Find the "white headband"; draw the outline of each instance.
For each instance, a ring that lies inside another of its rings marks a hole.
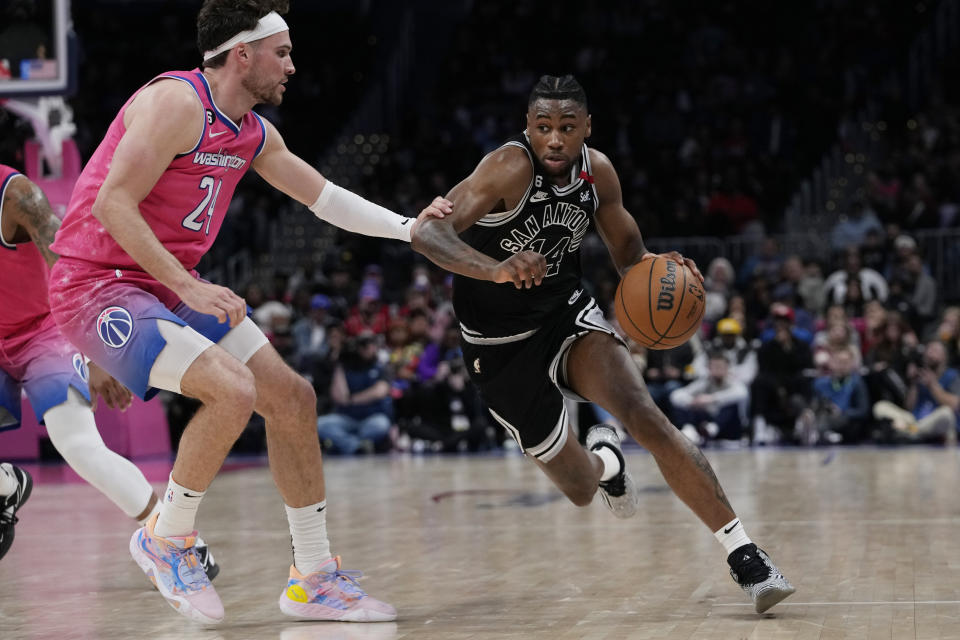
[[[250,42],[262,39],[288,29],[286,22],[278,13],[273,11],[260,18],[257,25],[254,29],[240,32],[228,40],[212,50],[205,51],[203,58],[204,62],[222,53],[231,49],[236,45],[242,42]]]

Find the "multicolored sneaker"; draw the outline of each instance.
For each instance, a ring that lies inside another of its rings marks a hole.
[[[224,608],[204,569],[195,549],[196,531],[189,536],[179,536],[163,538],[153,534],[157,519],[156,515],[134,533],[130,542],[130,554],[171,606],[184,616],[200,623],[219,623],[224,619]]]
[[[608,447],[615,453],[621,464],[621,472],[609,480],[600,482],[601,499],[617,518],[628,518],[634,515],[638,509],[637,499],[638,491],[632,477],[626,469],[625,460],[620,449],[620,439],[614,427],[602,423],[593,426],[587,431],[586,444],[588,450],[595,451],[601,447]]]
[[[291,565],[288,583],[279,600],[280,611],[290,616],[316,620],[336,620],[348,622],[383,622],[396,620],[397,612],[392,606],[368,596],[355,580],[363,574],[359,571],[342,570],[339,556],[329,560],[316,571],[307,575],[302,574]]]
[[[754,603],[756,612],[763,613],[793,593],[797,590],[780,572],[765,552],[754,544],[750,543],[742,546],[732,552],[727,559],[732,577],[751,598]]]
[[[8,463],[3,463],[0,473],[4,473],[16,479],[17,487],[13,493],[7,496],[0,496],[0,559],[6,554],[12,545],[15,533],[14,528],[18,521],[16,513],[30,497],[33,483],[32,478],[26,470]]]

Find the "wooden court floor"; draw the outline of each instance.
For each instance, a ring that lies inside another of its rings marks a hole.
[[[131,524],[92,488],[81,484],[39,484],[21,515],[15,544],[0,566],[0,640],[58,638],[354,640],[507,638],[520,639],[960,639],[960,456],[956,449],[919,448],[863,449],[767,449],[707,452],[751,537],[768,551],[799,591],[765,615],[759,617],[727,573],[722,547],[665,486],[650,456],[638,451],[627,458],[644,492],[639,516],[619,522],[598,501],[583,510],[566,503],[537,469],[521,457],[382,457],[327,460],[329,527],[334,552],[344,556],[345,567],[364,570],[363,587],[399,608],[399,622],[374,625],[298,622],[283,616],[276,605],[290,563],[289,538],[282,506],[264,466],[224,473],[215,481],[200,511],[199,526],[223,568],[215,584],[226,606],[226,620],[216,628],[202,628],[179,616],[154,592],[126,552]]]

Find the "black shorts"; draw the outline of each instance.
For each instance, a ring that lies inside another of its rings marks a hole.
[[[484,336],[461,325],[462,348],[465,365],[472,380],[477,386],[492,415],[518,443],[523,451],[543,462],[549,461],[562,449],[568,435],[567,416],[563,401],[564,396],[580,402],[585,400],[565,386],[566,357],[572,344],[580,337],[591,331],[605,332],[620,339],[594,300],[580,291],[572,296],[568,306],[558,312],[552,323],[531,332],[505,337]]]

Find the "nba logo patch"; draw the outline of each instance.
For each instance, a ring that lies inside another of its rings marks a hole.
[[[170,490],[169,488],[166,497],[166,501],[169,503],[173,501],[174,497],[174,490],[171,488]]]
[[[124,307],[112,306],[104,309],[97,319],[97,331],[100,338],[106,345],[112,348],[120,348],[128,342],[132,334],[133,322],[130,314]]]
[[[83,357],[80,353],[74,353],[72,360],[73,366],[83,382],[88,382],[88,370]]]

